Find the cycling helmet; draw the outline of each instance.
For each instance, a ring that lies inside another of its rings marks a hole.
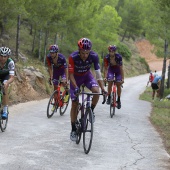
[[[116,51],[117,49],[116,45],[109,45],[108,50],[111,51]]]
[[[0,50],[0,55],[3,56],[10,56],[11,54],[11,50],[7,47],[1,47]]]
[[[56,45],[51,45],[49,49],[49,52],[53,53],[57,53],[59,49],[58,46],[59,45],[54,44]]]
[[[84,50],[91,50],[92,44],[90,40],[91,39],[86,38],[82,38],[78,41],[78,45],[79,49]]]

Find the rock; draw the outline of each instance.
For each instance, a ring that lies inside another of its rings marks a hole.
[[[170,94],[164,98],[166,98],[166,99],[170,100]]]

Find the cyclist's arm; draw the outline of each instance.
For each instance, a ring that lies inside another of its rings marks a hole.
[[[9,75],[9,78],[4,84],[8,86],[10,84],[14,81],[14,75]]]
[[[66,81],[68,84],[68,68],[65,68]]]
[[[103,79],[101,74],[99,60],[98,56],[96,56],[93,61],[94,65],[94,67],[96,75],[96,79],[99,85],[103,92],[104,90],[105,92],[104,86]]]
[[[124,65],[120,66],[120,70],[122,78],[122,82],[124,82],[124,71],[123,66]]]
[[[9,78],[4,84],[8,86],[10,84],[14,81],[15,69],[15,65],[13,60],[11,61],[10,61],[8,65],[9,73]]]
[[[48,72],[51,79],[53,78],[53,74],[51,61],[47,58],[49,57],[46,57],[47,64],[48,68]]]
[[[72,82],[72,84],[76,89],[77,85],[74,77],[74,62],[72,57],[70,55],[69,60],[69,68],[68,66],[69,78],[71,84]]]
[[[71,73],[70,72],[69,77],[71,83],[74,87],[74,88],[78,87],[75,80],[74,75],[75,74]]]
[[[108,67],[108,61],[105,57],[104,60],[104,75],[103,75],[105,79],[107,77]]]

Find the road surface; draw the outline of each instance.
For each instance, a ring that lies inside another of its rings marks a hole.
[[[69,114],[70,106],[64,116],[59,116],[59,114],[54,114],[52,118],[48,119],[46,115],[46,110],[48,99],[15,105],[10,107],[10,111],[8,127],[4,133],[0,132],[0,170],[83,170],[170,170],[170,157],[165,150],[160,136],[151,124],[149,120],[150,113],[152,108],[149,102],[138,100],[139,96],[145,89],[148,78],[148,74],[126,79],[125,80],[122,95],[122,107],[120,110],[116,110],[116,115],[111,119],[109,115],[109,105],[101,105],[102,97],[95,111],[96,115],[96,120],[94,126],[94,135],[92,147],[90,152],[87,156],[83,150],[82,140],[79,145],[76,144],[69,139],[70,131],[70,118]]]

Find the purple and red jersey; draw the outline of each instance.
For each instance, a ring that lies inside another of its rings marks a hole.
[[[117,65],[118,66],[122,66],[123,62],[122,61],[122,56],[120,54],[116,53],[115,53],[115,61]],[[108,67],[112,67],[113,66],[111,62],[110,61],[110,56],[111,55],[107,54],[104,59],[104,66],[106,67],[110,66]]]
[[[87,57],[86,61],[83,61],[80,57],[79,51],[76,51],[72,53],[69,58],[69,73],[73,73],[75,75],[80,75],[80,76],[85,74],[89,71],[91,67],[93,63],[94,64],[94,68],[95,70],[99,70],[100,68],[98,54],[92,51],[90,51],[88,58]]]
[[[120,54],[116,53],[115,52],[115,56],[114,61],[115,59],[114,65],[112,62],[109,54],[106,55],[104,59],[104,65],[106,69],[108,66],[107,79],[109,81],[116,79],[114,80],[118,81],[121,81],[122,79],[120,68],[120,65],[121,67],[123,63],[122,60],[122,56]],[[116,66],[115,64],[116,62]]]
[[[64,55],[60,53],[58,53],[58,57],[57,64],[54,64],[50,54],[48,54],[46,58],[47,64],[50,68],[52,65],[53,69],[62,69],[67,68],[67,63]]]
[[[58,81],[55,80],[58,80],[61,75],[62,80],[63,79],[66,79],[65,69],[68,67],[67,64],[66,59],[64,55],[60,53],[58,53],[58,57],[56,65],[55,62],[54,64],[52,58],[50,54],[47,55],[46,59],[48,67],[52,67],[53,73],[53,78],[52,76],[53,82],[54,85],[58,85]]]

